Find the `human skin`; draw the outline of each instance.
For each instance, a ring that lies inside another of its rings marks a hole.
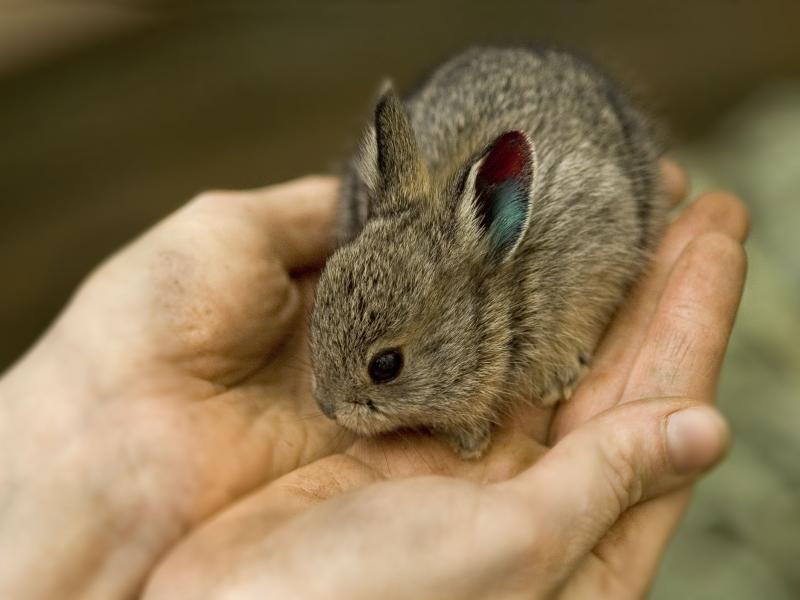
[[[554,411],[520,410],[482,461],[463,463],[431,437],[409,433],[359,441],[321,417],[310,395],[304,320],[318,267],[327,255],[337,181],[327,178],[309,178],[259,191],[205,193],[98,267],[43,338],[0,382],[0,598],[125,598],[137,595],[166,556],[146,592],[154,597],[187,597],[176,590],[215,574],[232,572],[228,558],[240,557],[229,590],[293,584],[285,577],[267,581],[257,575],[280,566],[257,550],[274,543],[285,549],[283,574],[292,573],[291,557],[302,557],[316,538],[337,539],[336,525],[365,501],[378,524],[389,513],[403,531],[402,507],[441,491],[445,513],[429,510],[426,526],[454,513],[452,499],[515,498],[497,501],[507,516],[506,533],[537,530],[547,500],[543,491],[552,488],[551,502],[583,481],[582,493],[609,491],[605,478],[582,480],[569,475],[594,446],[598,456],[614,456],[615,447],[596,446],[599,439],[619,439],[624,464],[636,467],[623,483],[640,489],[614,497],[615,506],[588,536],[552,536],[550,561],[579,545],[584,554],[547,569],[549,588],[528,588],[524,576],[507,567],[475,586],[476,594],[510,580],[543,595],[557,588],[580,591],[606,580],[633,592],[647,587],[666,541],[685,506],[687,492],[663,493],[684,485],[718,458],[725,446],[726,430],[713,411],[689,439],[691,469],[682,469],[661,443],[670,413],[711,399],[744,278],[744,259],[740,244],[748,224],[742,205],[726,194],[710,194],[696,201],[670,229],[650,274],[612,324],[591,372],[571,402]],[[353,573],[372,572],[375,585],[395,585],[380,576],[379,554],[350,552],[350,570],[330,574],[327,588],[353,598],[372,592],[355,586]],[[447,572],[433,565],[477,571],[476,564],[430,558],[421,564],[432,574],[419,590],[434,590]],[[536,536],[496,535],[489,546],[519,563],[518,549]],[[380,529],[364,529],[363,547],[383,539]],[[680,196],[680,175],[667,165],[667,179]],[[486,555],[484,564],[499,564],[496,554]]]

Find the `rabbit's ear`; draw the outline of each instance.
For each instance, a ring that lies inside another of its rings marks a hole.
[[[375,131],[376,159],[380,192],[399,201],[405,201],[420,194],[425,182],[425,170],[421,160],[412,126],[399,98],[390,83],[386,83],[375,110]]]
[[[536,167],[534,147],[527,135],[520,131],[508,131],[499,136],[466,171],[461,187],[462,193],[459,205],[460,217],[478,228],[480,236],[487,239],[492,257],[501,261],[511,257],[524,236],[529,223],[531,210],[531,195]]]

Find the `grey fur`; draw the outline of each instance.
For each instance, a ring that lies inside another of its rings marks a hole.
[[[658,149],[646,119],[607,76],[564,50],[471,49],[441,66],[405,104],[387,87],[345,179],[341,203],[339,248],[329,260],[319,282],[311,326],[311,346],[317,399],[326,414],[359,433],[373,434],[405,426],[426,426],[445,434],[463,457],[479,456],[488,445],[491,427],[518,397],[545,405],[569,396],[601,334],[633,280],[640,274],[663,226],[667,206],[657,180]],[[475,216],[474,174],[490,144],[506,131],[523,131],[535,150],[528,224],[517,246],[503,261],[491,260],[485,234]],[[375,385],[367,375],[367,364],[377,351],[402,347],[406,363],[398,379]]]

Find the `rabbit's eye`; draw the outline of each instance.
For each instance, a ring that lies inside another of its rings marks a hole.
[[[386,383],[396,378],[402,369],[403,365],[403,354],[397,349],[385,350],[377,354],[370,362],[368,368],[368,372],[370,377],[374,383]]]

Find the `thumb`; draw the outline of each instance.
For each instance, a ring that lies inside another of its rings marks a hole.
[[[250,215],[263,225],[265,234],[270,237],[273,251],[288,271],[304,270],[321,265],[333,249],[333,233],[339,185],[337,178],[322,176],[308,176],[299,179],[240,194],[241,200],[250,211]]]
[[[549,516],[539,532],[546,540],[560,540],[555,546],[562,548],[556,563],[567,569],[585,556],[628,508],[641,501],[684,486],[719,461],[727,449],[729,437],[728,427],[721,415],[711,406],[680,398],[661,398],[637,401],[619,406],[600,414],[562,439],[536,464],[513,479],[497,486],[510,488],[530,500],[533,511]]]

